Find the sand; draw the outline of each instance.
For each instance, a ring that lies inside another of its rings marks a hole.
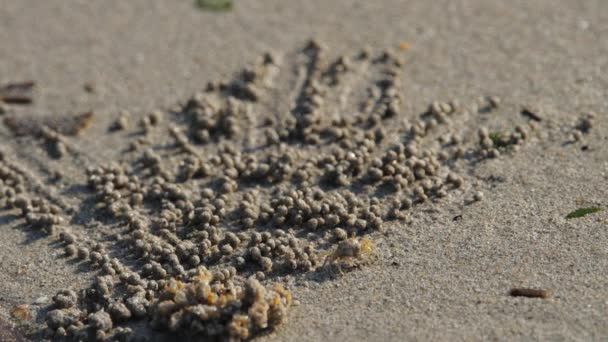
[[[608,334],[607,236],[606,211],[569,221],[564,216],[581,205],[606,205],[605,185],[607,178],[605,77],[607,42],[603,38],[608,13],[603,1],[463,1],[384,1],[239,2],[230,13],[196,11],[189,1],[70,2],[3,1],[0,11],[0,82],[34,79],[38,83],[34,106],[14,109],[14,114],[78,113],[93,110],[97,113],[89,129],[75,142],[86,154],[86,162],[98,163],[119,158],[127,137],[106,131],[123,108],[140,117],[154,108],[166,108],[186,99],[209,81],[229,76],[267,50],[293,52],[313,36],[322,40],[332,54],[351,53],[366,45],[378,51],[408,43],[403,70],[403,92],[408,113],[422,113],[431,101],[457,98],[466,103],[481,95],[499,95],[502,100],[499,112],[479,117],[479,124],[491,123],[495,114],[519,122],[521,105],[540,106],[544,118],[538,138],[515,154],[485,161],[466,171],[485,196],[482,202],[466,205],[464,196],[456,196],[446,203],[417,209],[410,224],[391,224],[386,234],[375,238],[380,258],[369,265],[326,282],[308,281],[293,287],[293,295],[301,303],[289,311],[287,322],[259,340],[478,340],[497,339],[604,340]],[[24,227],[23,223],[5,212],[0,217],[0,317],[35,340],[49,304],[32,304],[42,297],[51,298],[60,288],[88,286],[93,273],[86,267],[65,260],[57,243]],[[74,188],[59,196],[78,204],[80,186],[86,182],[83,166],[49,158],[45,150],[31,138],[17,138],[3,126],[0,135],[4,152],[42,179],[51,171],[62,170]],[[581,143],[567,144],[573,123],[587,111],[597,112],[596,125]],[[515,286],[551,288],[554,294],[547,300],[508,297],[509,290]],[[8,318],[11,307],[30,302],[35,319],[24,323]],[[83,90],[86,83],[95,85],[92,94]]]

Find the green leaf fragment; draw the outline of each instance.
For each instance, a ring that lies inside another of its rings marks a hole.
[[[195,0],[195,4],[199,9],[217,11],[226,11],[232,9],[233,4],[233,0]]]
[[[569,213],[566,217],[566,219],[577,218],[579,218],[585,216],[589,214],[595,213],[603,210],[603,208],[599,207],[586,207],[584,208],[580,208]]]
[[[495,147],[500,149],[509,147],[509,142],[505,140],[503,135],[502,132],[493,132],[489,134],[489,138],[492,140],[493,144]]]

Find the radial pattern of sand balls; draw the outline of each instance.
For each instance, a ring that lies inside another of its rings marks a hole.
[[[17,210],[29,225],[59,239],[67,257],[84,260],[99,272],[92,286],[79,293],[69,289],[58,292],[46,320],[49,339],[137,340],[138,336],[130,326],[139,321],[153,329],[219,340],[243,340],[284,322],[293,297],[282,281],[287,277],[318,272],[335,274],[365,266],[377,251],[373,242],[388,226],[406,225],[410,213],[423,204],[468,199],[473,202],[484,198],[467,185],[466,167],[480,161],[514,153],[529,139],[535,127],[524,121],[498,133],[476,124],[476,116],[499,108],[500,98],[483,97],[466,106],[456,100],[432,102],[421,114],[406,109],[407,96],[402,87],[403,56],[388,51],[376,54],[366,49],[353,55],[330,59],[322,45],[313,40],[301,50],[281,57],[268,53],[227,81],[212,82],[184,103],[164,111],[155,111],[131,123],[133,115],[123,111],[107,134],[132,130],[131,139],[120,160],[86,167],[89,206],[74,208],[45,194],[44,187],[28,183],[28,172],[5,158],[0,158],[0,196],[6,208]],[[6,125],[20,131],[60,143],[65,132],[58,126],[10,121]],[[84,209],[100,218],[85,229],[72,229],[69,223]],[[72,154],[77,147],[66,143],[63,154]],[[95,238],[85,233],[95,230]]]

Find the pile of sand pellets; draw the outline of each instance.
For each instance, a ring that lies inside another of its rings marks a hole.
[[[73,158],[79,164],[89,187],[80,207],[72,205],[49,190],[51,185],[30,181],[36,178],[16,161],[0,156],[0,204],[8,210],[14,210],[30,229],[38,229],[59,240],[67,258],[83,261],[99,272],[93,284],[86,290],[65,289],[58,292],[46,317],[46,337],[59,340],[128,340],[140,338],[133,326],[214,340],[243,340],[283,323],[293,300],[289,289],[290,279],[313,273],[335,275],[364,267],[379,253],[373,242],[389,228],[399,229],[419,206],[438,205],[451,201],[477,202],[484,196],[469,180],[469,169],[488,158],[507,158],[536,137],[537,122],[515,113],[507,118],[496,114],[485,128],[477,116],[500,111],[500,97],[482,96],[465,105],[456,99],[432,102],[420,113],[411,108],[402,89],[404,55],[389,51],[374,53],[367,48],[350,56],[331,57],[321,43],[312,41],[301,50],[287,55],[268,53],[230,79],[209,83],[204,90],[176,107],[139,116],[124,110],[106,134],[129,132],[130,139],[119,160],[93,164],[66,132],[85,129],[84,119],[71,122],[69,127],[29,118],[6,118],[5,123],[17,134],[30,134],[47,144],[62,144],[61,153],[50,153],[49,158]],[[580,127],[587,128],[594,117],[585,117]],[[92,216],[95,220],[79,221],[82,216]]]

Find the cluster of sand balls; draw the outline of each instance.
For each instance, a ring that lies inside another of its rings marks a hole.
[[[62,209],[56,205],[50,203],[42,197],[38,197],[30,198],[26,195],[27,191],[26,186],[26,177],[18,170],[12,168],[10,163],[6,163],[2,155],[0,155],[0,199],[4,208],[9,209],[18,209],[20,216],[24,218],[29,226],[49,234],[55,232],[57,226],[64,222],[62,215]]]
[[[133,338],[131,328],[115,326],[133,319],[141,319],[149,316],[151,326],[156,329],[162,329],[192,337],[203,336],[212,339],[244,340],[260,331],[277,326],[285,319],[287,309],[291,304],[291,294],[276,282],[271,288],[264,287],[255,279],[234,279],[235,272],[211,272],[204,267],[199,267],[196,271],[192,271],[188,281],[182,281],[172,278],[155,282],[146,282],[131,273],[124,282],[124,291],[132,295],[126,300],[112,298],[108,295],[110,287],[120,287],[121,283],[113,283],[112,277],[99,277],[94,290],[87,295],[97,297],[86,299],[92,303],[90,310],[81,310],[78,306],[78,296],[73,290],[61,290],[53,299],[55,309],[48,313],[46,320],[54,338],[69,338],[79,340],[129,340]],[[152,302],[148,300],[152,292],[157,298]],[[146,290],[143,285],[154,290]]]
[[[190,335],[204,334],[209,337],[214,338],[228,335],[233,340],[247,339],[253,332],[273,327],[281,323],[285,318],[287,308],[291,305],[291,294],[278,283],[268,290],[255,279],[248,279],[241,285],[235,285],[232,280],[234,273],[225,274],[221,273],[213,274],[203,268],[193,277],[191,282],[185,284],[174,280],[165,285],[160,295],[160,301],[152,307],[152,325],[166,328],[174,332],[186,331]]]
[[[89,167],[86,172],[96,215],[101,218],[97,231],[107,237],[103,242],[63,226],[69,216],[48,203],[22,195],[26,191],[23,177],[9,167],[0,163],[0,194],[9,208],[20,208],[28,223],[56,235],[62,243],[66,257],[80,259],[100,271],[92,286],[78,294],[68,288],[59,292],[46,319],[49,338],[79,340],[128,340],[136,337],[129,323],[146,320],[152,328],[201,338],[243,340],[283,322],[292,297],[281,282],[307,272],[326,272],[327,265],[354,269],[364,263],[352,261],[373,249],[373,237],[391,227],[394,220],[404,221],[418,204],[447,200],[452,192],[464,195],[467,178],[452,169],[458,161],[494,158],[517,150],[531,135],[530,129],[521,124],[511,132],[491,132],[485,127],[476,127],[475,135],[454,124],[484,111],[497,109],[501,100],[492,96],[468,108],[457,101],[433,102],[421,114],[404,111],[401,71],[404,63],[398,55],[387,50],[374,57],[368,49],[352,57],[340,56],[330,63],[323,45],[313,40],[300,52],[305,59],[296,96],[288,111],[272,115],[268,109],[274,80],[280,79],[280,59],[269,53],[228,81],[211,82],[203,92],[166,112],[156,111],[142,118],[138,136],[122,160]],[[129,129],[130,114],[123,112],[107,134],[116,134]],[[44,137],[60,145],[61,136],[49,131]],[[343,96],[357,86],[352,99],[343,100]]]

